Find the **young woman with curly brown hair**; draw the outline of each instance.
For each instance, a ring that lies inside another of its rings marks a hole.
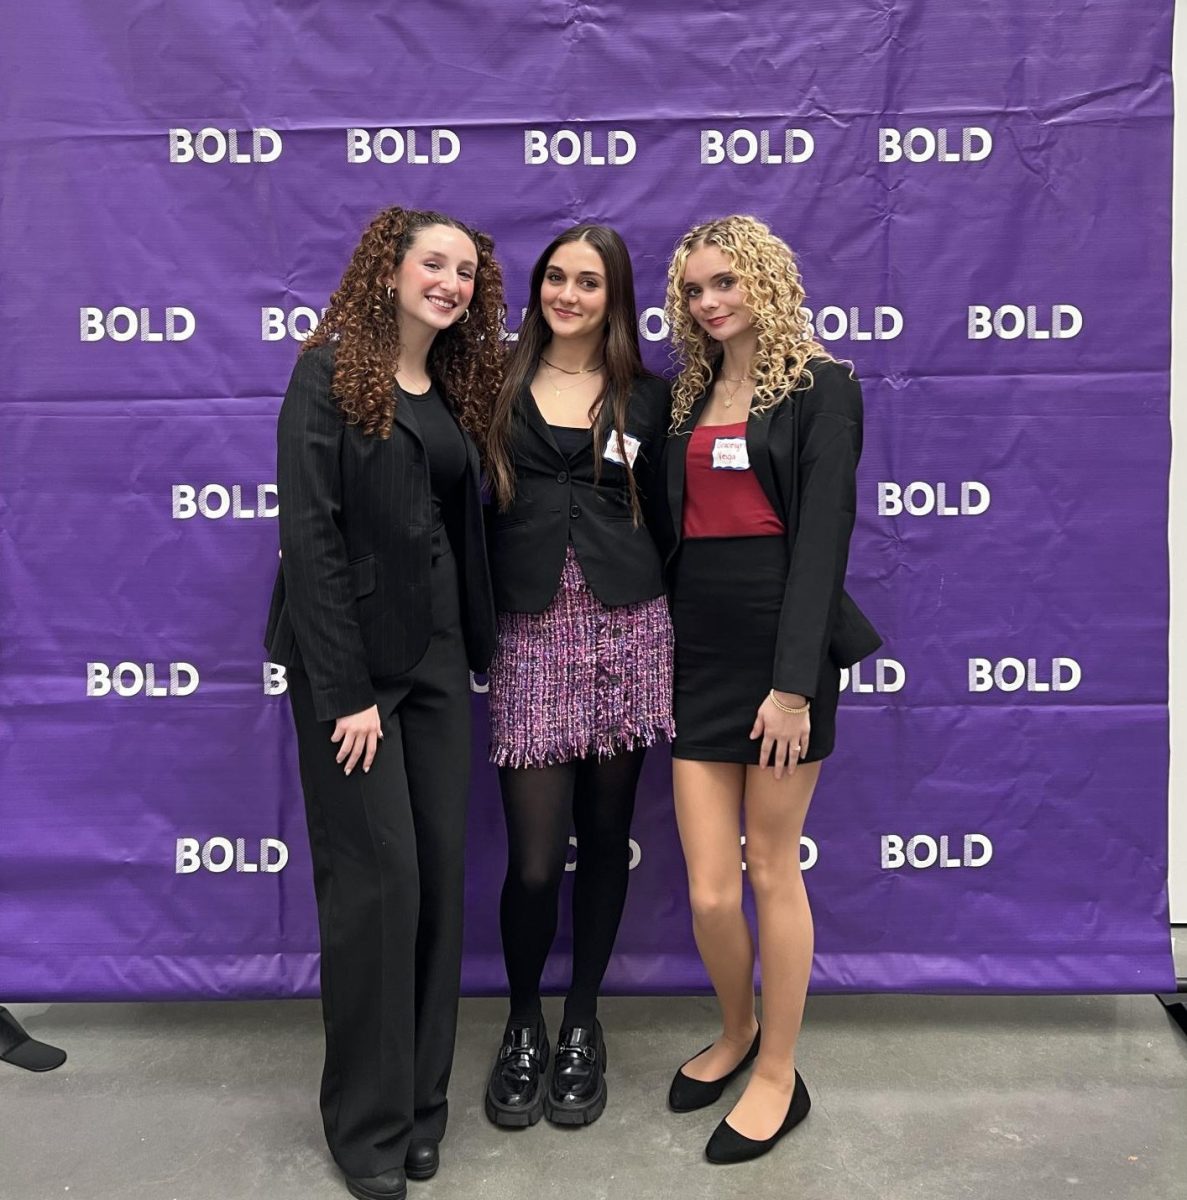
[[[463,843],[470,760],[469,669],[485,671],[494,648],[494,612],[486,558],[475,439],[484,437],[489,400],[501,384],[502,279],[490,239],[446,215],[393,208],[381,212],[366,230],[320,325],[302,349],[280,412],[278,434],[281,564],[270,611],[267,644],[272,660],[286,664],[309,829],[321,939],[321,986],[327,1046],[320,1102],[327,1139],[352,1194],[369,1200],[405,1196],[405,1175],[428,1179],[437,1169],[454,1045],[461,959]]]
[[[678,244],[668,272],[667,314],[683,366],[673,388],[672,435],[667,448],[666,489],[673,534],[670,550],[675,656],[673,776],[677,821],[686,861],[695,938],[721,1007],[723,1034],[678,1070],[670,1086],[669,1107],[683,1113],[715,1103],[729,1081],[754,1061],[748,1086],[706,1145],[710,1162],[736,1162],[762,1155],[807,1114],[811,1101],[793,1062],[813,956],[813,922],[800,870],[800,835],[823,760],[833,749],[840,668],[875,650],[880,639],[842,590],[855,508],[855,472],[862,444],[862,392],[853,374],[816,343],[802,307],[805,293],[789,246],[753,217],[731,216],[691,229]],[[745,815],[746,872],[755,896],[762,970],[763,1022],[760,1036],[753,985],[754,945],[742,905],[741,824]]]

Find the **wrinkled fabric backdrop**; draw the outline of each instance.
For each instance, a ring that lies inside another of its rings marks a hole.
[[[317,989],[317,933],[294,743],[282,673],[265,663],[260,639],[276,560],[275,416],[295,356],[370,216],[390,203],[443,209],[494,234],[509,285],[510,327],[518,326],[530,263],[556,231],[591,218],[620,228],[633,252],[648,363],[670,371],[661,310],[667,253],[689,224],[740,209],[764,218],[799,251],[819,337],[864,380],[867,424],[849,588],[885,634],[885,648],[846,680],[836,753],[823,772],[801,852],[819,928],[814,986],[821,990],[1155,990],[1173,987],[1166,909],[1169,253],[1171,165],[1170,0],[1006,0],[973,9],[932,0],[624,5],[405,2],[395,7],[212,0],[193,6],[51,0],[10,13],[0,66],[5,83],[0,222],[3,406],[0,824],[0,999],[310,995]],[[664,750],[647,764],[634,835],[632,889],[607,989],[659,993],[707,987],[692,941]],[[485,764],[485,697],[477,690],[464,987],[471,993],[503,988],[496,905],[506,854],[495,776]],[[547,981],[567,979],[567,935],[562,931]]]

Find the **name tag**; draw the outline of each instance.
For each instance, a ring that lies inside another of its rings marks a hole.
[[[622,465],[628,465],[633,468],[641,445],[641,440],[623,431],[621,449],[616,431],[610,430],[603,454],[604,459]]]
[[[750,468],[746,441],[744,437],[719,437],[714,440],[712,451],[712,469],[743,471]]]

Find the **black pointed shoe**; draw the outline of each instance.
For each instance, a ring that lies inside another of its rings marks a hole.
[[[419,1181],[430,1179],[436,1174],[439,1168],[439,1147],[436,1139],[425,1137],[413,1137],[409,1144],[405,1160],[405,1170],[407,1178]]]
[[[798,1069],[795,1073],[795,1083],[787,1114],[779,1129],[770,1138],[759,1140],[748,1138],[737,1131],[723,1118],[706,1145],[705,1156],[711,1162],[717,1164],[733,1164],[758,1158],[771,1150],[782,1137],[807,1117],[812,1102]]]
[[[605,1109],[607,1093],[605,1074],[607,1055],[600,1023],[595,1019],[592,1027],[578,1026],[562,1028],[557,1044],[553,1073],[545,1098],[545,1115],[550,1122],[560,1125],[587,1125],[597,1120]]]
[[[537,1123],[544,1111],[545,1080],[550,1052],[546,1030],[542,1018],[537,1024],[524,1026],[508,1025],[487,1085],[485,1101],[486,1115],[491,1122],[500,1127],[526,1127]]]
[[[759,1051],[761,1039],[761,1025],[757,1031],[748,1050],[738,1064],[729,1072],[718,1080],[706,1081],[696,1080],[684,1074],[682,1068],[693,1060],[687,1060],[675,1074],[671,1083],[668,1095],[668,1106],[673,1112],[684,1113],[699,1110],[718,1101],[729,1083],[753,1062]],[[692,1057],[698,1057],[711,1047],[712,1043]]]

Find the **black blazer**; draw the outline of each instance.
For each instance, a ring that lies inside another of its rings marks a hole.
[[[570,538],[588,584],[601,603],[613,607],[641,602],[662,595],[664,588],[661,559],[648,525],[633,525],[625,468],[604,456],[614,434],[606,406],[599,416],[597,433],[571,461],[561,452],[530,391],[525,388],[513,415],[510,450],[516,476],[516,495],[511,507],[502,513],[492,504],[488,510],[488,539],[496,608],[503,612],[543,612],[557,591]],[[635,381],[623,432],[639,442],[633,469],[645,516],[649,492],[653,492],[669,417],[669,385],[659,378],[647,377]],[[601,458],[600,477],[594,481],[594,443]]]
[[[426,651],[434,625],[430,608],[431,492],[425,451],[411,403],[397,403],[391,437],[368,436],[345,422],[331,394],[334,346],[325,344],[299,356],[279,414],[277,473],[281,556],[264,642],[272,660],[305,671],[310,679],[317,719],[332,720],[367,708],[376,702],[372,679],[400,674],[414,666]],[[494,649],[494,615],[485,550],[477,452],[469,436],[465,437],[469,466],[454,547],[458,560],[463,630],[471,670],[486,670]]]
[[[843,589],[856,505],[856,469],[862,446],[862,399],[860,386],[845,365],[824,360],[810,362],[814,386],[794,392],[772,410],[748,414],[746,440],[749,461],[762,490],[785,524],[790,554],[790,567],[781,610],[772,680],[776,690],[812,697],[826,657],[839,667],[849,666],[877,650],[882,638]],[[665,458],[668,519],[664,525],[665,564],[670,566],[681,540],[686,456],[689,439],[683,432],[668,439]],[[692,432],[708,400],[708,392],[694,403],[682,429]]]

